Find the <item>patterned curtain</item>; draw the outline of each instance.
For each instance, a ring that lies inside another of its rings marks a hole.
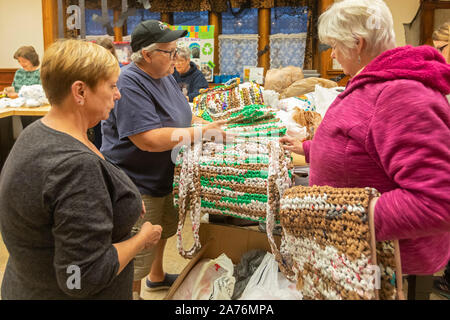
[[[144,9],[140,8],[142,9],[137,9],[135,14],[134,16],[130,16],[128,17],[126,22],[127,28],[127,34],[130,35],[134,29],[141,21],[152,20],[160,20],[160,15],[159,13],[151,12],[148,10]]]
[[[303,68],[304,64],[307,33],[300,33],[298,34],[276,34],[270,36],[270,68],[276,68],[285,67],[290,65],[297,66]]]
[[[208,25],[208,11],[196,11],[194,12],[174,12],[173,15],[173,24],[176,25]]]
[[[219,49],[220,73],[228,75],[242,74],[244,66],[257,66],[258,60],[257,54],[258,42],[258,34],[233,34],[231,35],[219,35]]]

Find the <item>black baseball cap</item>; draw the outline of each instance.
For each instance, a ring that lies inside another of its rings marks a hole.
[[[159,21],[155,20],[147,20],[138,24],[133,31],[131,35],[131,47],[133,52],[137,52],[144,47],[148,46],[154,43],[165,43],[170,42],[187,35],[187,30],[172,30],[165,24]]]

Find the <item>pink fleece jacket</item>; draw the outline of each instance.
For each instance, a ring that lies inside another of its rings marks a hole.
[[[403,272],[407,274],[432,274],[443,268],[450,259],[450,107],[445,95],[450,94],[450,67],[436,49],[428,46],[416,47],[406,46],[387,51],[376,58],[358,75],[352,79],[343,93],[338,96],[328,110],[313,139],[303,143],[306,159],[310,164],[310,185],[327,185],[335,187],[373,187],[382,193],[375,206],[375,224],[377,240],[399,239]]]

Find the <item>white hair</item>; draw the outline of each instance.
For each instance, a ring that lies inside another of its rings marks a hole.
[[[185,46],[179,46],[177,56],[178,56],[186,60],[189,60],[191,55],[191,52],[189,48]]]
[[[319,17],[319,26],[318,28],[319,38],[322,43],[332,45],[341,45],[343,50],[355,48],[359,37],[363,38],[367,44],[366,53],[374,57],[385,51],[395,47],[395,37],[393,20],[391,12],[383,0],[342,0],[335,3]]]
[[[142,54],[142,50],[144,50],[150,52],[155,51],[158,47],[157,43],[153,43],[148,46],[141,49],[136,52],[133,52],[131,55],[130,59],[135,63],[141,63],[144,59]]]

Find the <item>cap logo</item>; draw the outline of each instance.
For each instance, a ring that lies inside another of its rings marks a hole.
[[[161,30],[165,30],[167,27],[168,29],[167,25],[161,22],[157,22],[159,23],[159,26]]]

